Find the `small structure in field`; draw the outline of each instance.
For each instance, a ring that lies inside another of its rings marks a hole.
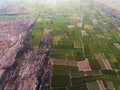
[[[104,86],[103,82],[96,80],[98,81],[90,82],[86,83],[88,90],[106,90]]]

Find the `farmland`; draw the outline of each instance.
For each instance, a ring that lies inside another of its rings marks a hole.
[[[113,19],[112,19],[106,15],[106,13],[101,10],[92,0],[70,0],[69,4],[67,1],[59,4],[57,2],[54,5],[50,4],[47,6],[43,5],[44,7],[39,11],[42,12],[40,17],[44,20],[40,24],[42,28],[52,28],[52,32],[51,33],[53,37],[53,41],[51,51],[51,56],[50,54],[52,64],[51,79],[51,89],[54,90],[68,90],[66,89],[73,90],[85,90],[90,89],[92,90],[91,87],[95,87],[95,90],[100,89],[102,86],[102,90],[106,89],[110,87],[105,87],[105,80],[106,80],[110,81],[113,85],[113,89],[119,90],[120,86],[119,87],[120,82],[119,75],[120,63],[119,58],[120,60],[120,51],[119,47],[120,37],[120,31],[116,28],[116,24]],[[69,64],[73,62],[73,65]]]
[[[29,43],[33,49],[37,49],[41,47],[44,48],[44,46],[40,46],[42,41],[45,41],[41,44],[45,44],[48,48],[52,49],[50,51],[50,57],[46,54],[47,48],[44,52],[50,59],[50,68],[46,66],[42,68],[49,68],[50,73],[50,82],[49,82],[51,90],[120,90],[120,31],[116,22],[105,13],[94,1],[95,0],[60,0],[62,1],[56,0],[41,0],[39,4],[38,9],[35,11],[39,12],[39,15],[35,18],[35,22],[34,25],[31,29],[31,35]],[[48,42],[49,38],[48,36],[46,40],[47,30],[51,32],[48,33],[52,39],[52,43],[49,47],[46,42]]]

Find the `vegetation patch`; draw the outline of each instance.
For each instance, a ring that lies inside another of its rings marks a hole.
[[[67,75],[53,75],[52,78],[52,82],[51,80],[52,85],[50,86],[54,87],[58,87],[69,86],[70,84],[70,77]]]
[[[112,75],[117,76],[117,72],[113,70],[102,70],[102,74]]]
[[[67,66],[57,65],[53,65],[52,70],[53,75],[67,75],[72,71],[78,71],[78,67]]]
[[[39,45],[41,40],[43,36],[43,30],[32,30],[32,32],[30,40],[31,46],[34,48],[39,48]]]
[[[99,63],[96,59],[93,60],[92,58],[90,61],[89,59],[89,63],[90,65],[92,70],[100,70],[101,68],[100,64]]]

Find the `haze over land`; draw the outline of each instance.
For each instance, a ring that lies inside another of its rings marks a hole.
[[[119,8],[120,4],[120,0],[0,0],[0,90],[120,90],[120,10]]]

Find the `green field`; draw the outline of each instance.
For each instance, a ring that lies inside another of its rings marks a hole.
[[[37,48],[39,47],[40,40],[42,39],[43,34],[43,30],[46,28],[52,28],[53,43],[52,44],[50,56],[51,58],[55,58],[59,59],[68,60],[79,62],[83,61],[86,59],[88,59],[91,70],[92,71],[79,71],[77,65],[76,67],[68,66],[54,65],[52,66],[51,87],[55,90],[66,90],[66,88],[70,90],[79,90],[80,86],[78,85],[83,84],[83,86],[81,86],[82,90],[87,90],[86,83],[98,80],[107,80],[112,81],[116,90],[120,90],[120,78],[117,76],[120,76],[120,48],[119,50],[120,44],[119,46],[120,40],[120,31],[115,27],[117,26],[115,22],[102,11],[93,1],[94,0],[71,0],[68,2],[69,1],[64,2],[60,2],[56,1],[57,2],[53,4],[50,2],[46,3],[48,4],[42,3],[39,7],[40,17],[32,29],[32,33],[30,41],[32,47]],[[97,23],[96,23],[92,20],[96,20]],[[93,76],[96,75],[97,73],[97,76]]]
[[[39,48],[39,45],[41,40],[43,36],[44,31],[43,30],[45,29],[41,28],[41,27],[39,22],[37,20],[35,24],[32,28],[31,34],[30,43],[33,48]]]

